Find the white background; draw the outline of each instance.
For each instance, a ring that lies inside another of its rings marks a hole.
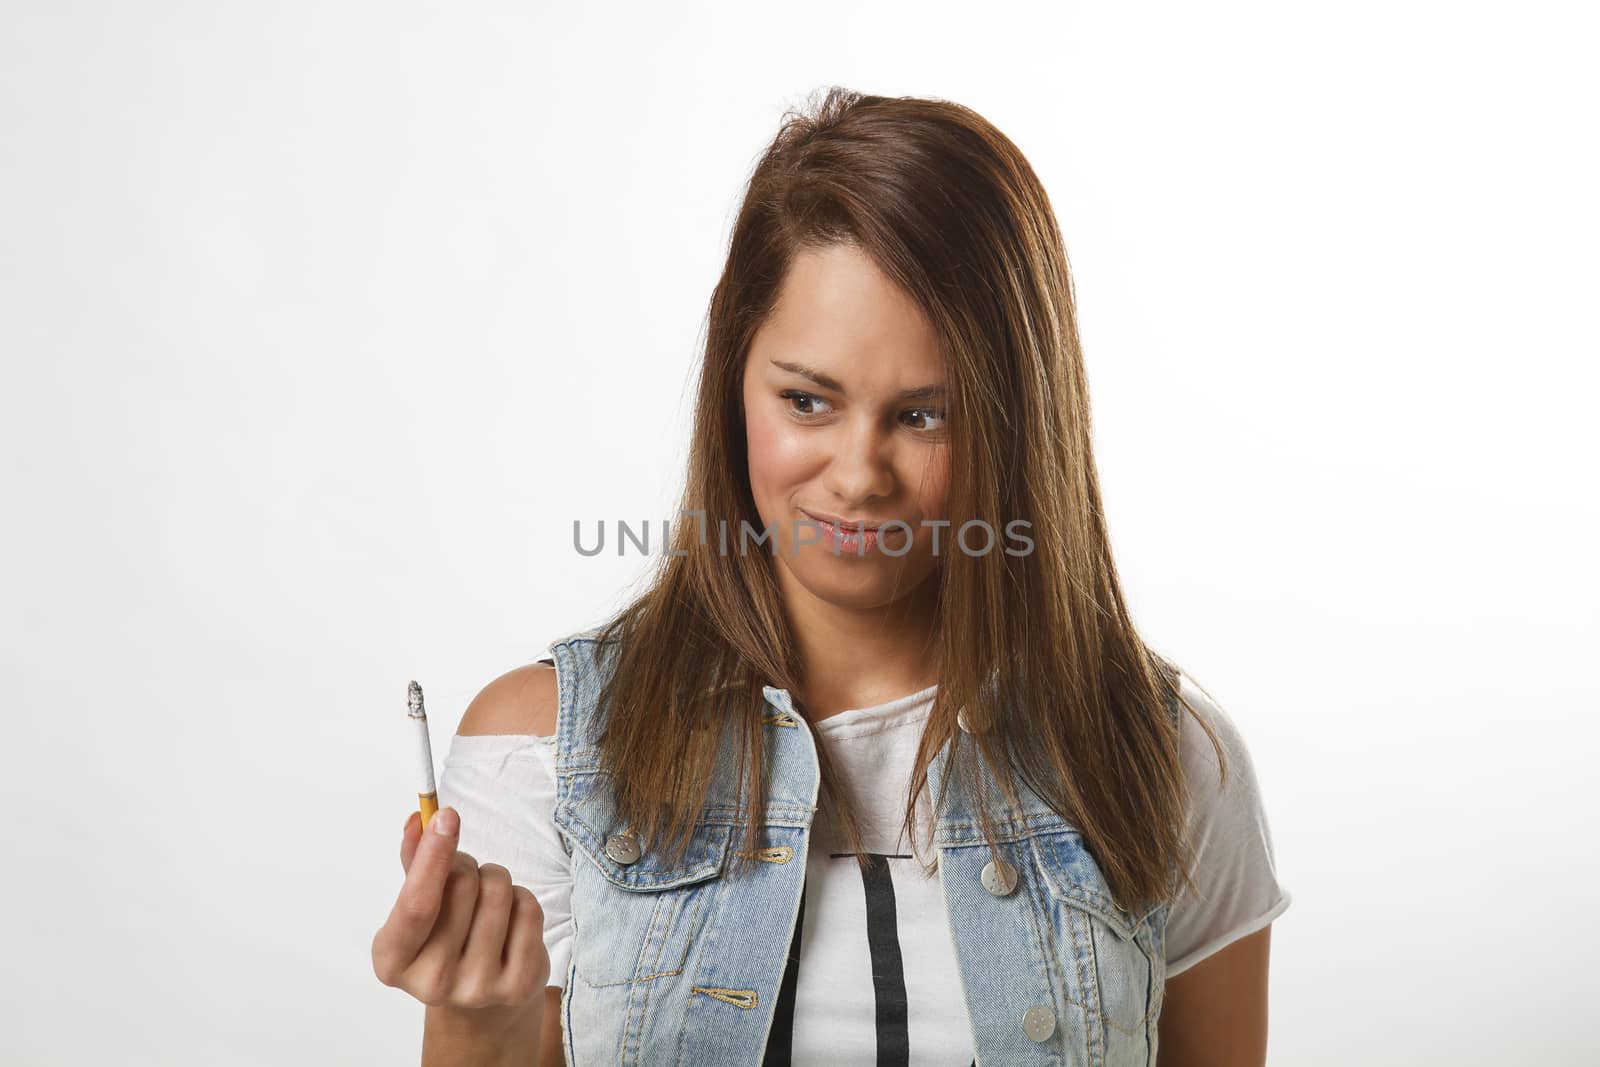
[[[359,1064],[416,1062],[422,1007],[373,977],[368,947],[399,886],[399,829],[415,798],[403,691],[416,677],[429,695],[436,760],[476,690],[621,605],[646,561],[576,555],[571,520],[667,518],[681,474],[703,318],[744,180],[784,109],[822,86],[945,97],[976,108],[1022,147],[1050,191],[1076,275],[1104,491],[1121,572],[1142,630],[1223,702],[1251,745],[1292,907],[1273,927],[1272,1064],[1594,1063],[1596,838],[1597,442],[1595,35],[1574,4],[747,4],[9,3],[0,6],[0,428],[4,449],[0,589],[7,811],[0,885],[0,1031],[13,1064]]]

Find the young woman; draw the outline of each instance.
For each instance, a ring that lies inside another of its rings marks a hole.
[[[831,91],[811,114],[791,114],[753,173],[712,302],[681,520],[649,590],[605,623],[551,643],[551,655],[494,679],[469,706],[443,766],[440,813],[425,834],[414,815],[401,843],[406,882],[372,949],[378,977],[425,1002],[425,1064],[1155,1064],[1259,1064],[1265,1062],[1269,925],[1287,906],[1248,752],[1231,720],[1191,679],[1141,641],[1122,599],[1103,520],[1068,260],[1045,192],[1016,146],[974,112],[947,102]]]

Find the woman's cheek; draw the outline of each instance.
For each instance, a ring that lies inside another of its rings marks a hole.
[[[760,477],[770,488],[781,489],[797,479],[805,464],[805,445],[801,435],[796,433],[793,428],[771,420],[757,420],[750,424],[747,440],[752,481]]]
[[[752,492],[760,509],[769,522],[773,516],[768,512],[781,510],[782,501],[790,481],[789,470],[794,464],[794,443],[788,429],[770,419],[755,418],[747,422],[747,454]]]
[[[762,495],[771,465],[772,437],[770,428],[761,420],[753,419],[747,422],[747,457],[752,488],[758,498]]]
[[[919,494],[919,507],[923,515],[931,520],[947,520],[948,492],[950,477],[950,461],[947,453],[942,451],[929,460],[925,475],[921,480],[921,490]]]

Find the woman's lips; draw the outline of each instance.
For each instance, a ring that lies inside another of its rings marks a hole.
[[[846,530],[864,529],[869,530],[877,530],[884,524],[886,520],[850,520],[826,513],[814,513],[802,508],[801,513],[822,524],[835,524]]]
[[[828,517],[801,509],[801,513],[817,524],[820,530],[820,543],[837,555],[848,554],[864,555],[878,547],[881,527],[885,522],[869,522],[862,528],[833,517]],[[901,539],[905,536],[902,530]]]
[[[821,543],[840,554],[864,554],[877,548],[879,534],[876,529],[869,529],[856,533],[840,529],[831,524],[822,524],[821,529]]]

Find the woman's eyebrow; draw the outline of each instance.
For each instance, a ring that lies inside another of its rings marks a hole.
[[[773,359],[770,364],[777,368],[803,377],[826,389],[843,394],[847,392],[837,380],[822,372],[797,363]],[[895,399],[903,401],[934,400],[945,397],[946,389],[944,385],[932,385],[901,390],[895,394]]]

